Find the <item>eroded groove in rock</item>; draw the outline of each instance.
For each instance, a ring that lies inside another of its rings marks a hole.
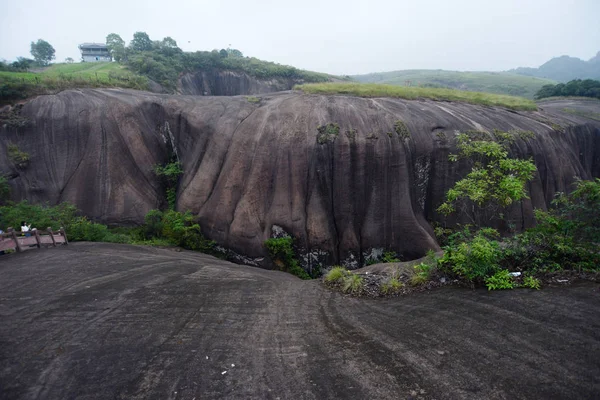
[[[391,249],[407,257],[422,256],[428,249],[438,249],[430,222],[442,220],[435,211],[448,188],[466,172],[466,164],[448,162],[455,134],[469,130],[526,130],[536,133],[533,139],[518,139],[510,152],[515,156],[534,159],[539,171],[529,185],[530,198],[508,210],[507,217],[521,228],[532,225],[534,208],[546,208],[557,191],[569,191],[576,177],[587,179],[600,176],[600,122],[561,111],[566,108],[598,113],[598,102],[573,100],[544,101],[539,112],[517,112],[458,103],[308,95],[286,92],[265,95],[257,105],[244,97],[173,96],[115,89],[66,91],[28,101],[20,112],[33,123],[19,128],[2,127],[0,139],[0,172],[8,175],[14,198],[40,202],[72,201],[89,217],[107,223],[142,223],[146,212],[161,205],[165,197],[151,168],[166,161],[168,149],[163,137],[167,126],[184,169],[178,196],[178,210],[189,210],[198,215],[205,234],[223,246],[256,260],[266,255],[263,243],[270,235],[273,224],[282,227],[293,236],[303,252],[300,258],[352,265],[372,253]],[[28,167],[19,169],[7,158],[7,144],[14,143],[32,156]],[[334,140],[319,143],[317,127],[331,123],[339,125],[339,133]],[[449,219],[450,223],[461,221],[459,215]]]

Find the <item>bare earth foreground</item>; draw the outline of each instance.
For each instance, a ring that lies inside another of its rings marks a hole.
[[[518,290],[503,292],[450,288],[388,300],[350,299],[324,289],[318,281],[302,281],[288,274],[236,265],[197,253],[122,245],[78,243],[59,249],[33,251],[0,257],[0,399],[209,399],[213,398],[318,399],[332,398],[379,399],[431,398],[440,399],[600,399],[600,285],[584,284],[568,288],[547,288],[541,291]]]

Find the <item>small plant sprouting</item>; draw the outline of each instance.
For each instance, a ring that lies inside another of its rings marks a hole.
[[[322,145],[330,142],[334,142],[338,135],[339,135],[340,129],[339,125],[336,123],[328,123],[328,124],[320,126],[317,129],[318,132],[317,137],[317,142]]]
[[[395,276],[391,276],[389,280],[383,283],[380,289],[381,293],[385,295],[398,294],[404,286],[403,282],[402,282]]]
[[[261,98],[260,97],[252,96],[247,96],[246,99],[249,103],[256,104],[261,102]]]
[[[388,251],[384,253],[382,260],[383,263],[390,263],[399,262],[401,261],[397,256],[395,252],[391,251]]]
[[[348,273],[343,279],[342,290],[345,293],[349,293],[357,295],[361,293],[363,289],[363,278],[357,275],[352,273]]]
[[[409,139],[411,136],[410,132],[404,122],[400,120],[397,120],[394,124],[394,129],[400,138],[405,139]]]

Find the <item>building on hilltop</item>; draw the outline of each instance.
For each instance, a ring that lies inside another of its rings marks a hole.
[[[90,62],[113,61],[108,48],[105,44],[101,43],[84,43],[78,46],[81,52],[82,58],[82,62]]]

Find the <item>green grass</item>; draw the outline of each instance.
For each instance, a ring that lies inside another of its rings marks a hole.
[[[325,276],[324,280],[328,283],[335,283],[341,281],[345,276],[349,274],[349,272],[344,268],[340,266],[334,266]]]
[[[598,121],[600,121],[600,113],[591,112],[573,109],[568,108],[564,108],[563,111],[569,114],[585,117],[591,119]]]
[[[413,100],[418,99],[429,99],[439,101],[454,101],[480,105],[502,107],[517,110],[537,110],[536,103],[531,100],[519,97],[486,93],[463,91],[459,90],[438,88],[404,87],[391,85],[371,84],[349,83],[319,83],[313,84],[297,85],[293,88],[311,94],[348,95],[362,97],[389,97]]]
[[[147,79],[130,71],[125,67],[116,63],[104,62],[97,63],[54,64],[38,72],[18,72],[0,71],[0,104],[5,104],[16,100],[28,98],[37,95],[55,93],[66,89],[86,87],[119,87],[139,89],[147,89],[148,83]]]
[[[373,83],[405,86],[409,84],[413,86],[424,86],[455,89],[518,96],[533,99],[534,95],[545,85],[558,83],[552,80],[503,72],[470,72],[435,70],[404,70],[352,76],[356,81],[363,83]]]

